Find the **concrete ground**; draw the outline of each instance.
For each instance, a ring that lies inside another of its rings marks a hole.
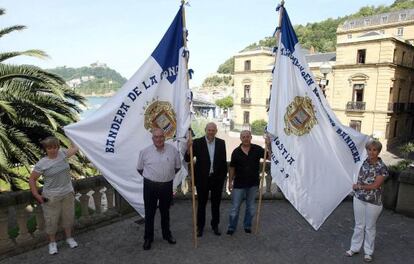
[[[239,220],[239,228],[233,236],[225,235],[227,218],[230,205],[230,201],[223,201],[221,216],[221,227],[223,234],[219,237],[215,236],[210,229],[206,228],[204,236],[198,240],[198,248],[194,249],[192,238],[191,202],[187,200],[179,200],[171,209],[171,229],[177,241],[177,245],[169,245],[166,241],[162,240],[158,212],[156,218],[155,240],[150,251],[146,251],[142,249],[144,227],[135,223],[138,217],[133,217],[101,228],[77,235],[76,238],[79,243],[79,248],[71,249],[62,241],[58,243],[59,255],[49,256],[47,246],[3,260],[0,264],[49,263],[177,263],[185,264],[210,263],[235,263],[239,264],[256,263],[363,263],[363,255],[359,254],[351,258],[344,256],[344,252],[348,249],[353,229],[353,218],[352,203],[348,201],[343,202],[333,213],[322,226],[319,231],[315,231],[296,211],[288,202],[282,200],[264,201],[262,209],[260,231],[258,235],[245,233]],[[400,215],[388,210],[384,210],[378,221],[377,227],[376,248],[374,255],[374,263],[413,263],[414,257],[414,219]],[[207,216],[207,224],[210,220],[209,210]]]

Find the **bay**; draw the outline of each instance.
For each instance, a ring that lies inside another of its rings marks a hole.
[[[92,96],[90,97],[86,97],[87,101],[86,100],[87,105],[86,107],[82,107],[82,111],[83,110],[80,114],[80,118],[83,119],[87,118],[103,105],[110,97]]]

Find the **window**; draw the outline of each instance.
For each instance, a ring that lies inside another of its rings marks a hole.
[[[353,92],[352,101],[355,102],[363,102],[364,84],[354,84],[353,87]]]
[[[402,52],[401,65],[404,65],[404,63],[405,51]]]
[[[412,119],[411,132],[412,133],[414,133],[414,119]]]
[[[244,63],[244,70],[246,71],[250,71],[251,69],[251,61],[250,60],[246,60]]]
[[[361,132],[361,121],[355,120],[351,120],[349,126],[359,132]]]
[[[244,98],[250,98],[251,96],[250,89],[250,85],[245,85],[244,88]]]
[[[388,139],[390,138],[389,131],[389,122],[386,123],[385,138]]]
[[[365,27],[366,26],[370,25],[370,19],[365,19],[364,22]]]
[[[355,22],[353,20],[351,23],[350,21],[350,26],[351,28],[354,27]]]
[[[349,34],[347,35],[348,39],[352,39],[352,34]]]
[[[244,111],[243,116],[243,122],[244,124],[248,124],[250,123],[249,120],[250,122],[249,118],[250,120],[249,115],[250,115],[249,111]]]
[[[365,62],[366,53],[366,49],[361,49],[357,51],[357,63],[364,64]]]
[[[397,135],[398,121],[396,120],[394,124],[393,137],[396,137]]]
[[[396,63],[397,53],[397,49],[394,49],[393,58],[393,63]]]
[[[388,17],[387,16],[383,16],[382,19],[382,23],[387,23],[388,19]]]
[[[400,13],[400,20],[406,20],[407,14],[406,13],[402,13],[401,15]]]
[[[397,36],[403,36],[403,29],[405,28],[400,27],[402,28],[398,28],[397,31]]]
[[[397,100],[398,104],[400,101],[401,87],[398,89]]]

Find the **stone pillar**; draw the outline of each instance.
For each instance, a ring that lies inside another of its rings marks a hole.
[[[109,210],[113,208],[114,206],[114,190],[111,186],[107,185],[109,186],[106,186],[105,195],[106,195],[107,205],[107,209]]]
[[[96,187],[92,190],[94,190],[94,193],[92,195],[94,201],[95,209],[95,214],[100,214],[101,212],[102,197],[102,193],[100,191],[102,187],[98,186],[100,187]]]
[[[399,180],[399,186],[397,202],[396,208],[396,212],[403,214],[407,216],[414,217],[414,166],[412,169],[411,167],[400,173]]]
[[[9,249],[11,249],[14,245],[13,241],[9,238],[8,231],[8,208],[6,207],[4,208],[0,208],[0,252],[5,252]]]
[[[40,237],[45,235],[45,224],[43,212],[42,207],[41,205],[37,205],[34,209],[34,213],[36,218],[37,227],[34,233],[33,233],[35,237]]]
[[[83,190],[80,190],[79,192],[81,195],[79,199],[80,200],[81,208],[81,215],[80,220],[84,220],[89,218],[89,209],[88,205],[90,197],[89,196],[87,193],[90,191],[86,189]]]
[[[28,219],[28,213],[33,211],[31,205],[28,205],[22,204],[17,206],[16,211],[17,221],[19,229],[19,234],[16,238],[16,242],[18,243],[22,243],[32,239],[32,237],[28,231],[27,225]]]

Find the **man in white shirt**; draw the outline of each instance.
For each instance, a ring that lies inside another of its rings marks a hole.
[[[155,127],[152,131],[152,136],[153,144],[140,152],[137,168],[138,172],[144,177],[144,195],[145,217],[145,230],[143,250],[150,250],[154,237],[154,219],[158,202],[161,216],[162,237],[171,244],[177,243],[170,231],[169,214],[169,210],[172,199],[173,180],[176,173],[180,170],[181,164],[179,152],[176,148],[169,144],[165,144],[165,139],[164,130]]]

